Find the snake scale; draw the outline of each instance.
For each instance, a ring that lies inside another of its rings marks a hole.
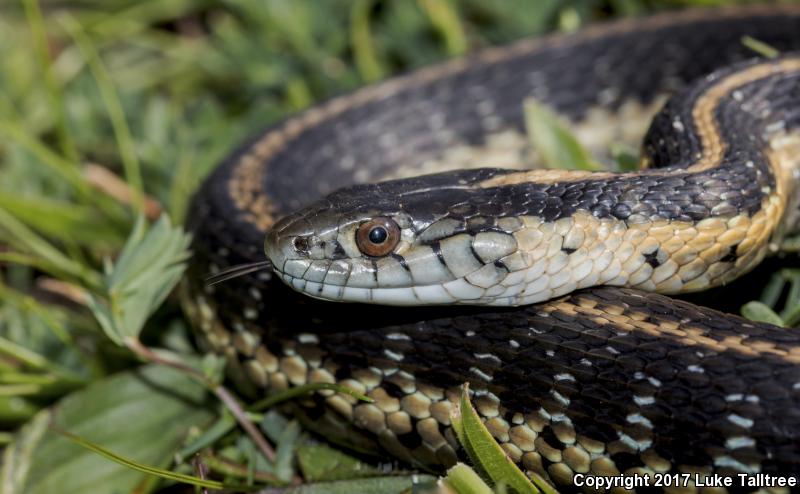
[[[692,10],[592,26],[576,34],[525,40],[417,71],[333,99],[265,130],[233,154],[209,177],[195,197],[188,224],[195,237],[184,303],[207,348],[228,357],[231,375],[246,395],[255,396],[311,382],[337,382],[372,397],[374,404],[323,391],[290,405],[311,428],[360,451],[384,453],[412,465],[437,471],[461,457],[449,420],[463,382],[470,382],[473,403],[488,429],[515,463],[569,492],[574,475],[669,472],[800,474],[800,333],[750,321],[664,296],[722,285],[754,267],[796,222],[800,135],[800,57],[800,6],[759,6],[718,10]],[[624,173],[526,169],[538,160],[525,138],[523,100],[534,98],[564,118],[600,160],[607,159],[610,142],[641,143],[644,170]],[[265,250],[275,270],[261,270],[209,287],[203,277],[231,266],[263,261]],[[781,50],[778,58],[759,58],[740,42],[748,35]],[[326,299],[374,303],[341,304]]]

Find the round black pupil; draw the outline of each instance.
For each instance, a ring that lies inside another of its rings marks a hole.
[[[384,227],[374,227],[369,233],[369,239],[372,243],[377,244],[382,244],[388,238],[388,233]]]

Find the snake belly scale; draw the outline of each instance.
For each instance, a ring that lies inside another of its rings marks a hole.
[[[515,462],[567,492],[576,473],[604,475],[639,472],[800,473],[800,335],[788,329],[755,323],[663,296],[723,285],[753,268],[797,221],[797,171],[800,166],[800,57],[800,7],[762,6],[729,10],[679,12],[591,27],[577,34],[524,41],[418,71],[336,98],[266,130],[227,159],[207,180],[194,199],[189,225],[194,233],[194,256],[184,288],[185,306],[207,348],[229,358],[231,374],[245,393],[254,396],[311,382],[339,382],[376,400],[363,404],[347,396],[322,391],[290,406],[310,427],[355,449],[386,454],[429,470],[452,465],[461,454],[449,422],[463,382],[470,382],[473,402],[488,429]],[[568,119],[601,159],[610,142],[643,140],[643,171],[625,173],[522,169],[537,159],[524,140],[522,102],[532,96]],[[207,273],[264,259],[264,250],[275,268],[209,287],[202,280]],[[757,59],[739,42],[744,35],[760,39],[785,53],[776,59]],[[338,305],[327,300],[368,303]]]

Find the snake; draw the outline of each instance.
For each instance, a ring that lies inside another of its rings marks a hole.
[[[565,492],[587,490],[575,480],[592,476],[651,475],[800,475],[800,334],[793,330],[744,319],[669,296],[723,286],[753,268],[797,227],[800,158],[800,54],[800,5],[763,6],[686,10],[591,25],[575,33],[525,39],[416,70],[325,101],[264,130],[233,152],[205,181],[193,198],[187,225],[193,236],[193,255],[182,290],[185,309],[205,348],[227,358],[229,375],[244,397],[254,398],[311,383],[336,383],[370,397],[370,403],[330,389],[306,395],[286,406],[311,429],[358,452],[388,456],[419,469],[440,472],[465,457],[450,422],[465,382],[477,415],[510,460]],[[542,153],[529,143],[525,102],[533,102],[558,115],[600,163],[610,163],[615,142],[641,148],[640,169],[633,171],[541,169]],[[779,56],[762,56],[741,43],[748,36],[775,48]],[[204,282],[209,273],[226,273],[233,266],[239,277],[214,285]],[[696,476],[672,491],[701,491]]]

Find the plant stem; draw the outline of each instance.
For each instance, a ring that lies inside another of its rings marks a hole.
[[[239,424],[249,435],[265,458],[273,463],[275,459],[275,451],[248,416],[242,407],[235,398],[232,393],[223,386],[213,382],[197,370],[185,364],[162,356],[142,344],[138,339],[126,338],[124,343],[133,353],[147,361],[165,365],[186,373],[201,382],[218,397],[234,416]]]

